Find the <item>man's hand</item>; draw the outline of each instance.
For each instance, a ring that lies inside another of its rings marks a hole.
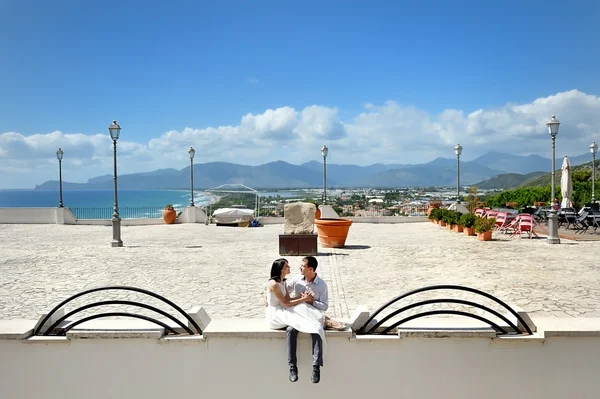
[[[302,294],[302,295],[306,303],[310,304],[312,305],[314,301],[314,295],[312,292],[308,291],[307,291]]]

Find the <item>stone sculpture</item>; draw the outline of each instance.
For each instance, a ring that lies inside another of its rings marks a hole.
[[[284,215],[285,219],[284,230],[284,235],[308,234],[312,234],[314,230],[314,224],[316,209],[315,205],[311,203],[296,202],[284,205]]]

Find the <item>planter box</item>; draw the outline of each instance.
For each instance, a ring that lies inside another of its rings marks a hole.
[[[317,234],[301,234],[291,235],[279,234],[279,254],[283,256],[312,256],[317,255]]]
[[[443,221],[439,221],[439,225],[442,227],[445,227],[446,225],[447,224]]]
[[[492,239],[492,231],[487,231],[489,232],[477,233],[478,240],[483,241],[491,241]]]
[[[455,225],[454,227],[454,231],[458,233],[462,233],[463,231],[463,226],[459,225]]]
[[[465,227],[464,229],[463,227],[463,234],[466,236],[475,236],[474,228],[469,228]]]

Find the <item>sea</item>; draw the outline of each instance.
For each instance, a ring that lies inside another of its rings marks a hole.
[[[167,204],[172,204],[176,210],[181,210],[190,204],[190,190],[143,190],[121,189],[118,192],[118,202],[122,217],[129,218],[148,217],[158,217]],[[63,206],[71,209],[78,218],[102,219],[111,217],[114,200],[114,190],[63,190]],[[21,207],[58,207],[60,199],[60,194],[58,190],[38,190],[24,189],[22,190],[0,190],[0,208]],[[218,200],[218,194],[208,193],[201,191],[194,191],[194,202],[196,206],[206,206]],[[297,191],[289,190],[259,192],[261,197],[278,195],[282,198],[293,198],[302,194]],[[251,192],[243,195],[252,195]]]

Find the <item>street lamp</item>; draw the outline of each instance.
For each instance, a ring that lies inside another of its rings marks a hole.
[[[190,157],[190,161],[191,169],[190,167],[191,181],[191,197],[190,206],[195,206],[194,203],[193,177],[193,160],[195,155],[195,151],[192,146],[188,151],[189,157]]]
[[[595,201],[595,156],[598,150],[598,144],[595,143],[595,140],[590,146],[590,152],[591,150],[593,160],[592,165],[592,203],[596,202]]]
[[[112,124],[108,127],[113,144],[113,152],[114,174],[114,209],[112,221],[113,239],[111,243],[112,247],[122,247],[123,243],[121,239],[121,218],[119,217],[118,206],[117,183],[117,152],[116,147],[120,132],[121,128],[114,119]]]
[[[552,162],[551,201],[552,205],[550,211],[548,219],[548,231],[547,244],[560,244],[560,239],[558,235],[557,210],[556,212],[554,201],[555,197],[555,139],[559,129],[560,123],[553,114],[550,121],[547,122],[548,129],[552,139]]]
[[[57,158],[59,162],[59,207],[63,207],[62,183],[62,160],[64,152],[63,152],[61,148],[59,148],[56,153]]]
[[[326,203],[326,158],[328,154],[328,149],[326,145],[323,145],[322,150],[321,148],[321,153],[323,157],[323,180],[324,178],[323,185],[323,205],[327,204]]]
[[[457,144],[454,148],[457,158],[457,198],[456,203],[460,205],[460,157],[463,149],[461,145]]]

